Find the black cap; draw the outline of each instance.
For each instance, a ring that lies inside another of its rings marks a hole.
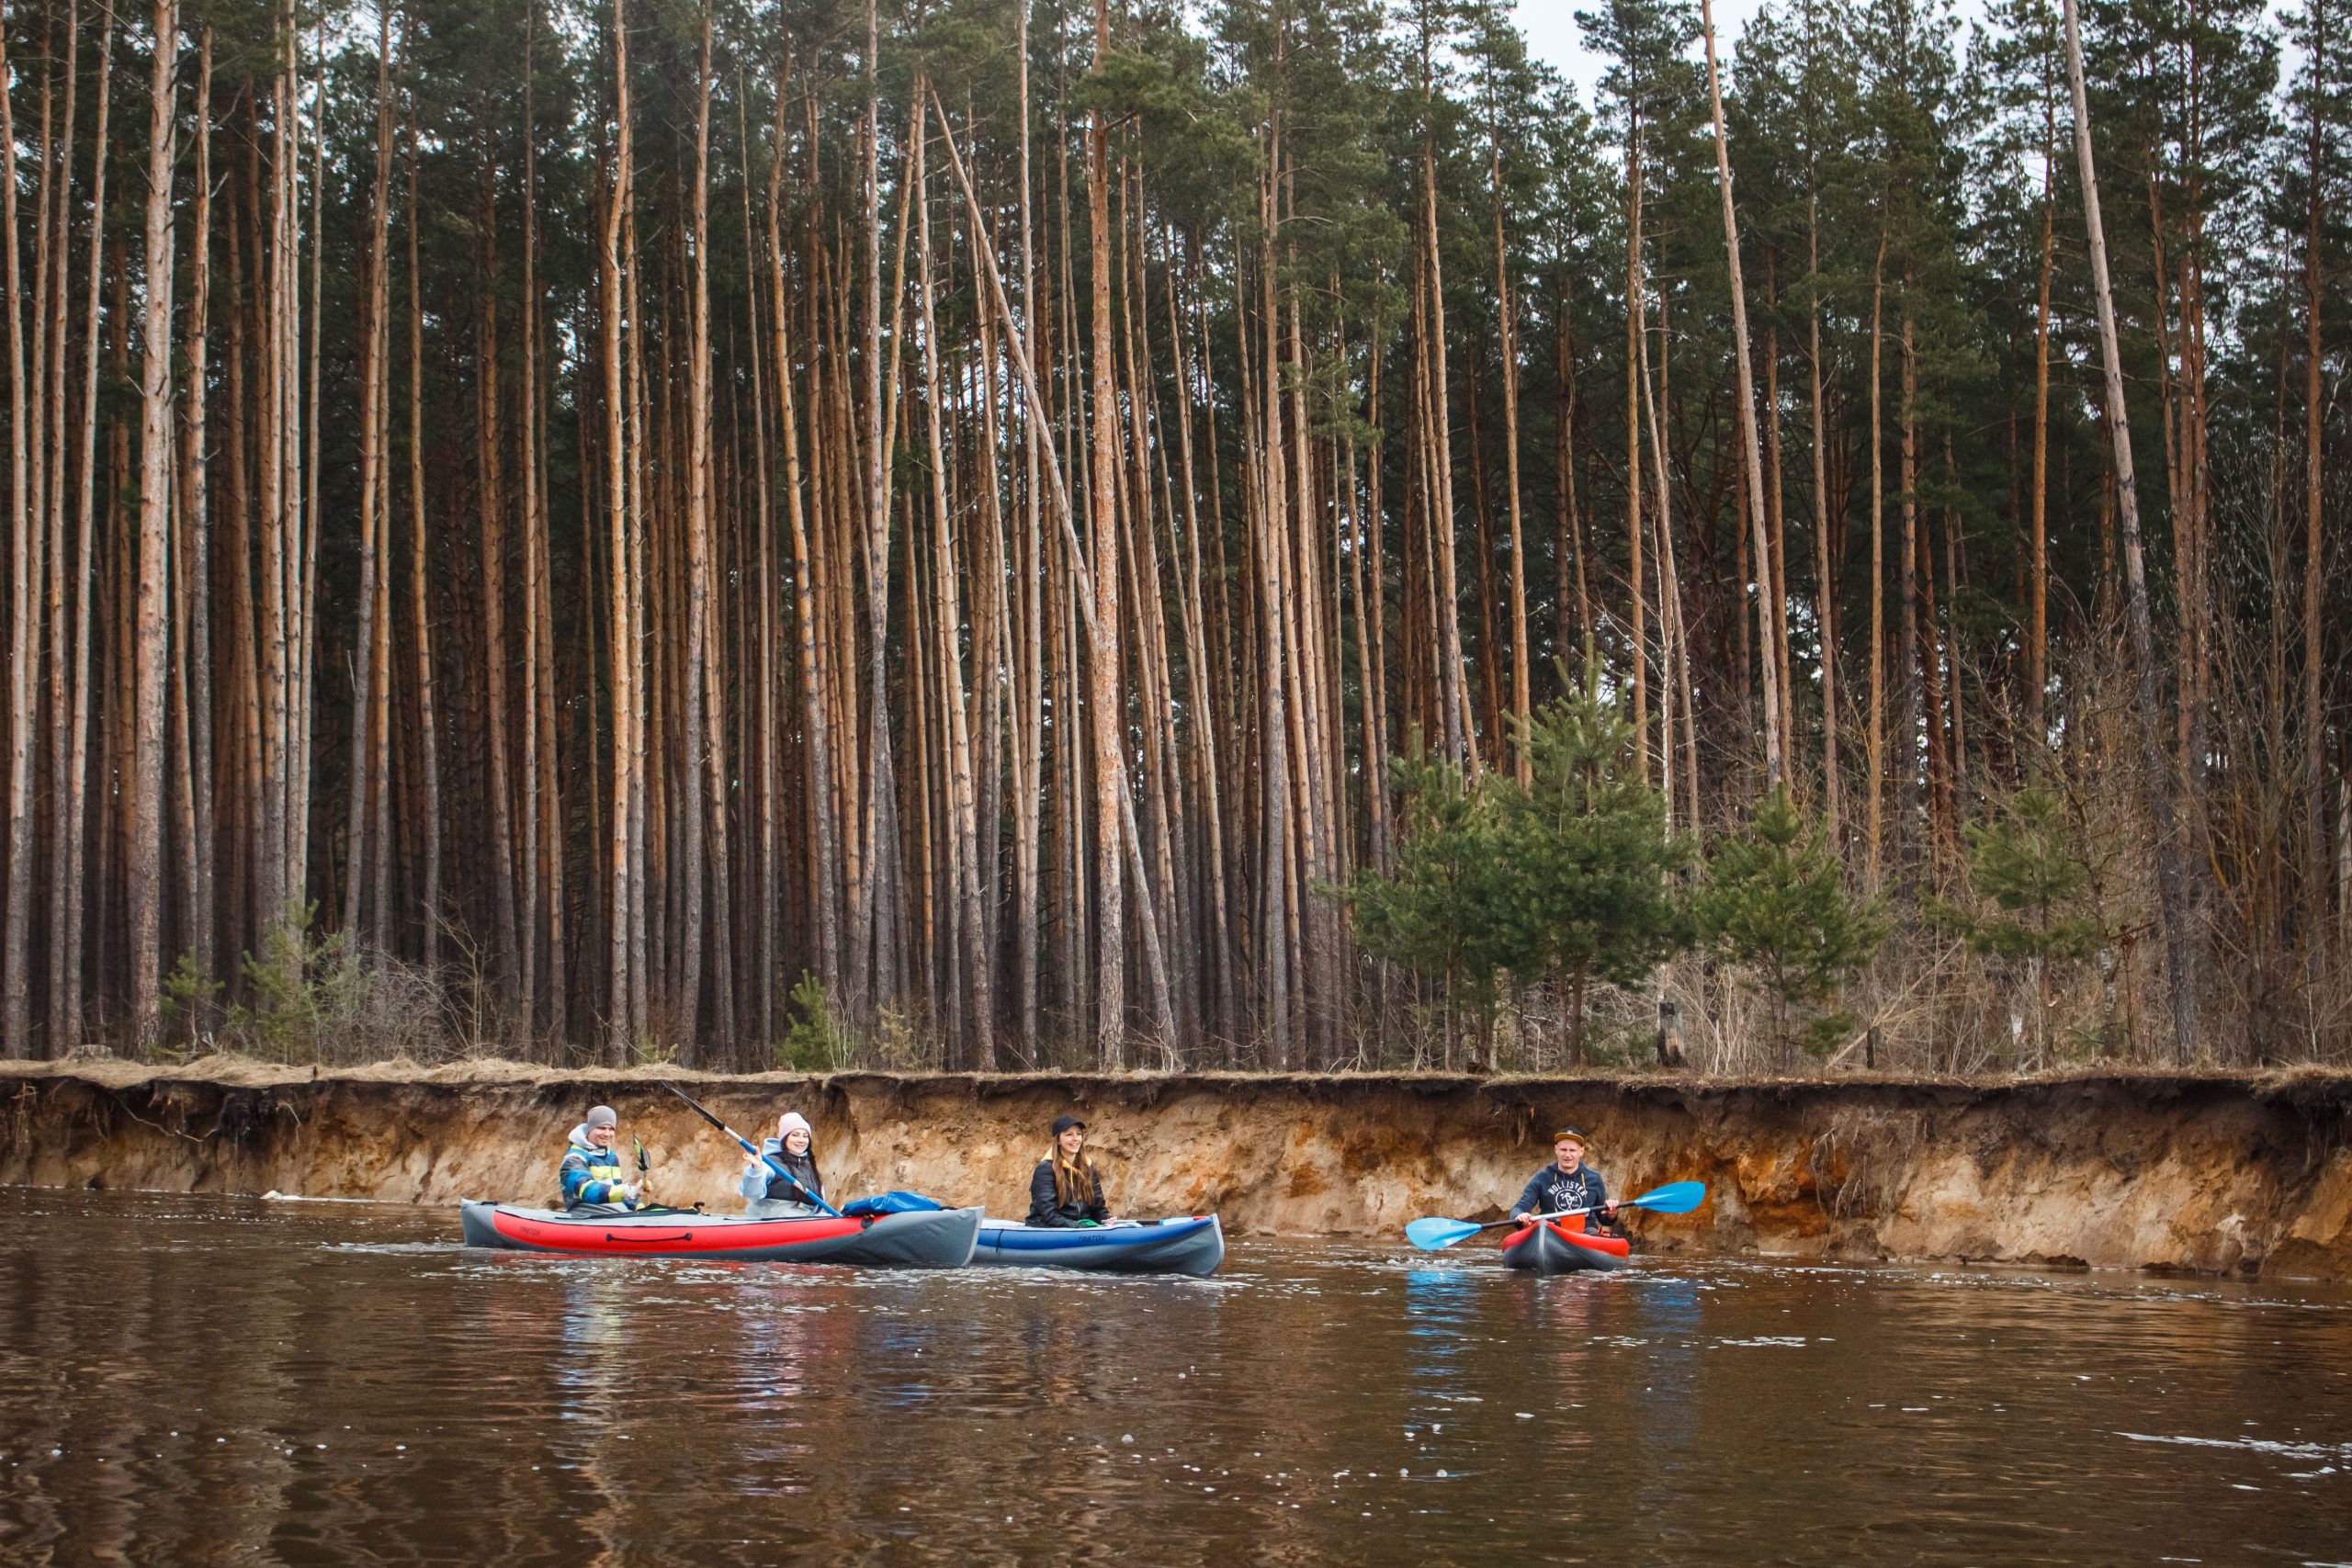
[[[1064,1132],[1073,1127],[1083,1130],[1087,1124],[1078,1116],[1069,1113],[1064,1113],[1055,1119],[1051,1126],[1051,1135],[1057,1138]]]

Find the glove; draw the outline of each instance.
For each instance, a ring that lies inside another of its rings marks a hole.
[[[643,1189],[643,1183],[628,1183],[621,1186],[619,1190],[625,1201],[633,1204],[638,1201]]]

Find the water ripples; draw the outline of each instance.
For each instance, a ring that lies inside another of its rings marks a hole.
[[[454,1213],[203,1197],[43,1192],[22,1203],[0,1252],[0,1560],[206,1562],[774,1561],[1397,1563],[1510,1559],[1653,1563],[2103,1562],[2125,1559],[2341,1561],[2352,1516],[2352,1295],[2327,1287],[1676,1257],[1611,1275],[1535,1280],[1500,1270],[1487,1247],[1424,1255],[1397,1245],[1238,1240],[1213,1280],[1106,1279],[1035,1269],[886,1274],[817,1266],[488,1256],[456,1247]]]

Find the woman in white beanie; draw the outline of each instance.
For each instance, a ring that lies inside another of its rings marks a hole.
[[[812,1128],[806,1117],[788,1110],[779,1118],[777,1136],[763,1140],[761,1157],[747,1156],[740,1191],[751,1201],[752,1212],[768,1217],[820,1213],[823,1196],[821,1177],[811,1153]]]

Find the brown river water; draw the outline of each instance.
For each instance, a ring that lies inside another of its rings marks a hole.
[[[2352,1563],[2352,1292],[2342,1288],[1942,1268],[1665,1259],[1617,1275],[1536,1280],[1502,1271],[1483,1238],[1432,1256],[1396,1244],[1237,1239],[1214,1280],[1116,1280],[1036,1271],[927,1273],[484,1254],[461,1247],[455,1208],[15,1189],[0,1255],[0,1562],[539,1563],[982,1562],[1185,1563]]]

